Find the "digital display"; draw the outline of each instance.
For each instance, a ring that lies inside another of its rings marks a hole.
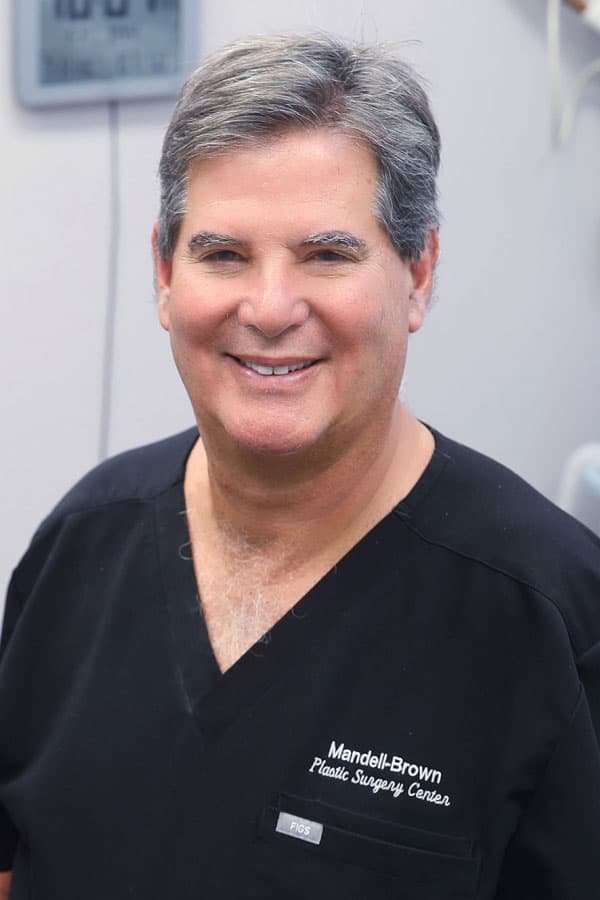
[[[43,86],[63,85],[128,78],[146,78],[176,75],[181,68],[181,52],[180,43],[182,20],[179,0],[41,0],[40,13],[39,84]]]
[[[41,107],[173,96],[177,95],[186,76],[198,63],[200,0],[15,0],[15,43],[17,87],[19,98],[26,107]]]

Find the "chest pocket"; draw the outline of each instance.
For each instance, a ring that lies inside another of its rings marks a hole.
[[[254,858],[258,883],[257,900],[305,900],[309,897],[350,900],[468,900],[475,895],[479,866],[473,840],[424,831],[366,817],[316,801],[289,795],[280,795],[275,803],[266,807],[260,823]]]

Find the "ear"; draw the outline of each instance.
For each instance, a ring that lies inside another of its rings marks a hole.
[[[169,302],[172,268],[172,257],[165,261],[161,256],[158,249],[158,222],[154,222],[151,238],[154,265],[155,285],[159,320],[161,325],[165,330],[169,331]]]
[[[428,232],[425,247],[418,259],[410,263],[410,269],[412,280],[412,287],[409,300],[410,305],[409,312],[409,332],[416,332],[422,325],[431,295],[433,284],[434,271],[439,255],[439,238],[437,229],[432,226]]]

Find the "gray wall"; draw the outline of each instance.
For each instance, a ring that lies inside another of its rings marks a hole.
[[[550,149],[543,0],[399,0],[327,2],[202,0],[201,7],[201,54],[241,34],[320,27],[364,39],[409,40],[404,53],[428,77],[444,143],[441,196],[445,219],[436,304],[423,331],[413,338],[404,394],[415,412],[452,436],[482,449],[514,468],[550,497],[556,496],[560,472],[569,451],[583,441],[599,439],[600,359],[596,348],[600,325],[600,79],[587,90],[570,144],[558,153]],[[97,461],[104,321],[107,297],[109,140],[107,108],[103,106],[35,113],[20,110],[11,92],[11,5],[0,3],[0,243],[2,250],[1,408],[3,537],[0,552],[0,580],[5,582],[37,523],[70,484]],[[191,412],[169,358],[167,340],[155,321],[148,236],[157,205],[156,165],[170,102],[142,102],[120,106],[121,239],[119,257],[110,453],[157,438],[192,423]],[[571,81],[579,67],[600,53],[600,36],[586,30],[575,14],[564,11],[564,80]]]

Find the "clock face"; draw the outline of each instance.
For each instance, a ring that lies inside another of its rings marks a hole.
[[[42,85],[63,84],[128,77],[171,75],[178,72],[181,13],[178,2],[159,0],[43,0],[40,11],[41,19],[39,63],[40,67],[39,80]]]
[[[38,105],[131,97],[168,95],[177,91],[186,72],[196,61],[193,57],[194,40],[196,28],[195,13],[199,0],[68,0],[19,0],[17,7],[18,44],[21,99],[27,104]]]

